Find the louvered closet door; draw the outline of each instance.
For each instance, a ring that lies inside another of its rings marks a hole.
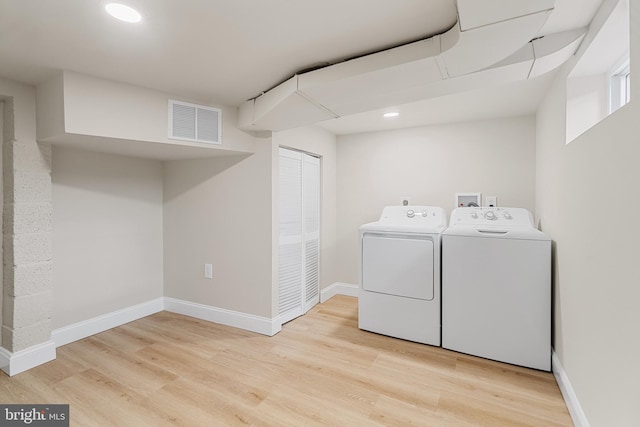
[[[301,254],[303,249],[302,222],[302,211],[300,207],[302,198],[302,153],[280,148],[279,165],[279,313],[283,323],[292,319],[302,314],[302,287],[303,267]]]
[[[297,151],[280,148],[279,177],[279,302],[279,318],[284,323],[304,313],[319,301],[319,243],[320,159]]]
[[[303,205],[304,257],[304,307],[303,311],[306,312],[312,307],[319,302],[319,266],[320,222],[320,159],[315,157],[304,154],[303,159],[303,190],[302,199]]]

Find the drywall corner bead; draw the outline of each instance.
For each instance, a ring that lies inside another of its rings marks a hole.
[[[6,291],[5,295],[14,296],[23,296],[43,292],[52,289],[53,275],[53,261],[47,261],[45,262],[30,264],[24,264],[16,266],[13,269],[9,268],[4,268],[4,282],[6,287]]]
[[[13,195],[12,202],[18,203],[50,202],[52,192],[51,177],[48,172],[42,173],[37,173],[18,171],[14,171],[13,176]]]
[[[13,236],[13,264],[17,265],[44,262],[52,260],[52,238],[51,233],[38,233],[36,234],[19,234]]]

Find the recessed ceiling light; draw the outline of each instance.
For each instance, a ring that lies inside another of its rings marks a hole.
[[[399,116],[399,113],[397,112],[388,112],[383,114],[383,116],[386,118],[391,118]]]
[[[142,17],[140,13],[134,9],[130,7],[123,4],[117,3],[110,3],[105,6],[106,11],[115,18],[125,22],[132,23],[136,23],[141,21]]]

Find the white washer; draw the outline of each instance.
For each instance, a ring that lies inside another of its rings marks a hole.
[[[532,215],[527,210],[518,208],[457,208],[452,212],[450,226],[442,235],[443,256],[442,273],[442,346],[452,350],[508,363],[547,371],[551,370],[551,240],[534,227]]]
[[[427,206],[389,206],[384,209],[378,222],[366,224],[360,227],[359,328],[365,330],[421,343],[439,346],[441,341],[440,326],[440,266],[441,234],[446,227],[446,214],[442,208]]]

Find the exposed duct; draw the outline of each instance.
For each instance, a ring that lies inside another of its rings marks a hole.
[[[555,0],[457,0],[458,23],[446,33],[423,40],[297,75],[254,99],[240,105],[239,127],[246,130],[259,131],[278,131],[343,116],[477,88],[496,82],[523,80],[538,76],[559,66],[574,53],[586,30],[582,29],[560,33],[533,40],[553,9]]]

